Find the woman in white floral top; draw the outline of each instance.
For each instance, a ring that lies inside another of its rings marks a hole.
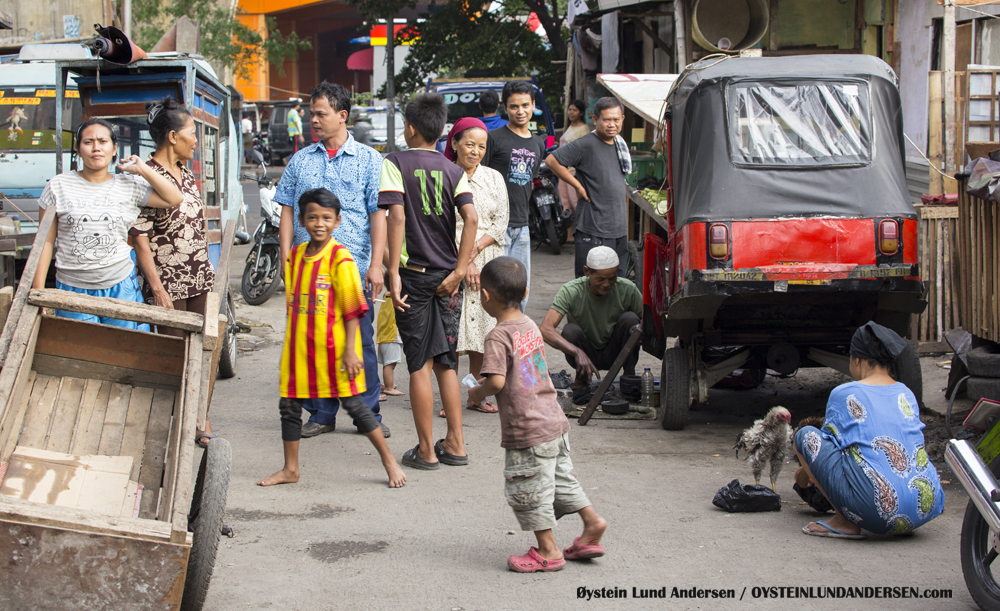
[[[458,355],[469,354],[470,371],[478,380],[483,360],[485,336],[495,326],[495,320],[484,311],[480,302],[479,283],[480,270],[489,261],[504,254],[503,243],[508,223],[509,211],[508,197],[504,177],[498,172],[481,164],[486,149],[487,137],[486,127],[478,118],[464,118],[456,122],[448,137],[447,156],[466,172],[479,220],[475,241],[467,272],[457,347]],[[474,403],[467,405],[468,409],[489,413],[497,412],[497,406],[487,399],[482,404]],[[456,242],[460,238],[464,224],[460,217],[456,222]]]
[[[136,262],[145,280],[143,291],[146,301],[162,307],[205,314],[207,295],[214,288],[215,272],[209,259],[204,209],[194,175],[186,165],[193,159],[197,144],[195,123],[185,107],[170,97],[147,106],[149,130],[157,148],[146,164],[179,188],[183,196],[183,202],[175,208],[162,210],[144,209],[130,231],[136,256]],[[207,417],[204,431],[197,431],[196,442],[205,447],[205,440],[214,437]],[[167,328],[158,328],[161,334],[183,336],[183,331]]]

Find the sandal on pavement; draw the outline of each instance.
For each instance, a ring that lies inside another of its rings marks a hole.
[[[867,536],[862,534],[849,534],[835,529],[830,526],[823,520],[819,520],[814,523],[828,530],[822,531],[817,531],[809,529],[809,525],[803,526],[802,532],[808,535],[820,537],[834,538],[856,540],[860,540],[867,539]]]
[[[207,440],[215,438],[218,436],[216,434],[212,434],[198,433],[195,438],[195,444],[202,448],[207,449],[208,445]],[[202,442],[203,439],[207,441]]]
[[[537,548],[531,547],[526,555],[520,556],[510,556],[507,563],[510,570],[521,573],[546,572],[558,571],[565,567],[566,563],[565,559],[553,560],[549,560],[542,557],[537,553]]]
[[[450,466],[467,466],[469,461],[467,455],[463,456],[454,455],[447,452],[443,447],[443,439],[436,441],[434,448],[435,454],[440,462]]]
[[[438,413],[438,416],[441,418],[446,418],[446,414],[444,408],[441,408]]]
[[[580,537],[576,537],[573,544],[563,549],[564,560],[581,560],[602,557],[605,553],[604,545],[580,545]]]
[[[467,405],[467,409],[470,410],[489,414],[496,413],[499,411],[497,406],[491,401],[485,401],[481,404],[475,404]]]
[[[440,468],[440,462],[428,462],[420,458],[419,453],[419,443],[418,445],[404,453],[401,460],[401,464],[415,469],[424,470],[436,470]]]

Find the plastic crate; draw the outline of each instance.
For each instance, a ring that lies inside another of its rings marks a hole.
[[[632,167],[633,171],[626,177],[627,183],[636,189],[638,181],[645,177],[650,175],[654,176],[662,181],[665,176],[665,161],[663,157],[658,156],[650,158],[632,158]]]

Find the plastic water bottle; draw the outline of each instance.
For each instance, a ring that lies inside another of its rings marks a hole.
[[[641,405],[644,407],[653,407],[654,395],[654,378],[649,367],[646,367],[641,378]]]
[[[469,389],[471,389],[478,386],[478,381],[471,373],[463,378],[462,383],[465,386]]]

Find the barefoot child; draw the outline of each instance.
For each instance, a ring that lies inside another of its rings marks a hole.
[[[279,408],[284,446],[284,468],[257,483],[262,486],[297,482],[299,478],[298,452],[302,426],[302,400],[309,398],[339,398],[343,407],[355,420],[358,430],[366,435],[379,453],[391,487],[402,487],[407,479],[389,449],[374,414],[359,396],[366,391],[359,320],[368,310],[361,286],[359,272],[348,250],[331,238],[331,232],[340,225],[340,202],[329,190],[321,188],[305,191],[299,201],[299,221],[309,234],[311,240],[291,250],[285,267],[287,315],[286,335],[281,364],[281,398]]]
[[[447,107],[441,94],[425,93],[416,97],[407,105],[404,115],[404,134],[409,150],[389,154],[383,163],[380,184],[379,207],[388,209],[387,237],[389,252],[387,287],[396,310],[396,321],[403,343],[409,377],[409,392],[419,444],[402,455],[402,464],[412,468],[427,470],[439,469],[441,462],[454,466],[468,465],[462,430],[462,404],[457,372],[456,352],[462,301],[461,285],[476,237],[478,219],[466,173],[435,150],[434,145],[445,126]],[[447,422],[447,433],[443,439],[433,442],[433,419],[434,405],[432,372],[437,378]],[[465,220],[460,245],[456,246],[455,210]],[[405,268],[400,268],[405,233],[406,259]]]
[[[394,370],[396,366],[402,359],[402,342],[396,324],[394,309],[391,298],[387,298],[379,307],[377,318],[377,337],[376,337],[378,361],[383,367],[382,372],[383,378],[382,382],[383,394],[379,400],[384,400],[387,396],[400,396],[404,394],[394,384]]]
[[[481,303],[486,312],[497,320],[496,327],[486,335],[481,384],[469,390],[469,400],[479,402],[489,395],[496,395],[501,425],[502,447],[506,448],[505,469],[505,494],[523,530],[534,532],[538,544],[522,556],[510,556],[507,567],[516,572],[558,571],[565,566],[565,561],[595,558],[605,555],[600,540],[608,524],[595,512],[573,472],[568,443],[569,424],[556,400],[556,392],[549,376],[543,350],[543,341],[538,327],[520,311],[520,304],[527,292],[527,272],[523,264],[515,258],[503,256],[488,262],[481,271]],[[560,552],[552,530],[558,518],[568,513],[578,513],[584,522],[583,533]]]

